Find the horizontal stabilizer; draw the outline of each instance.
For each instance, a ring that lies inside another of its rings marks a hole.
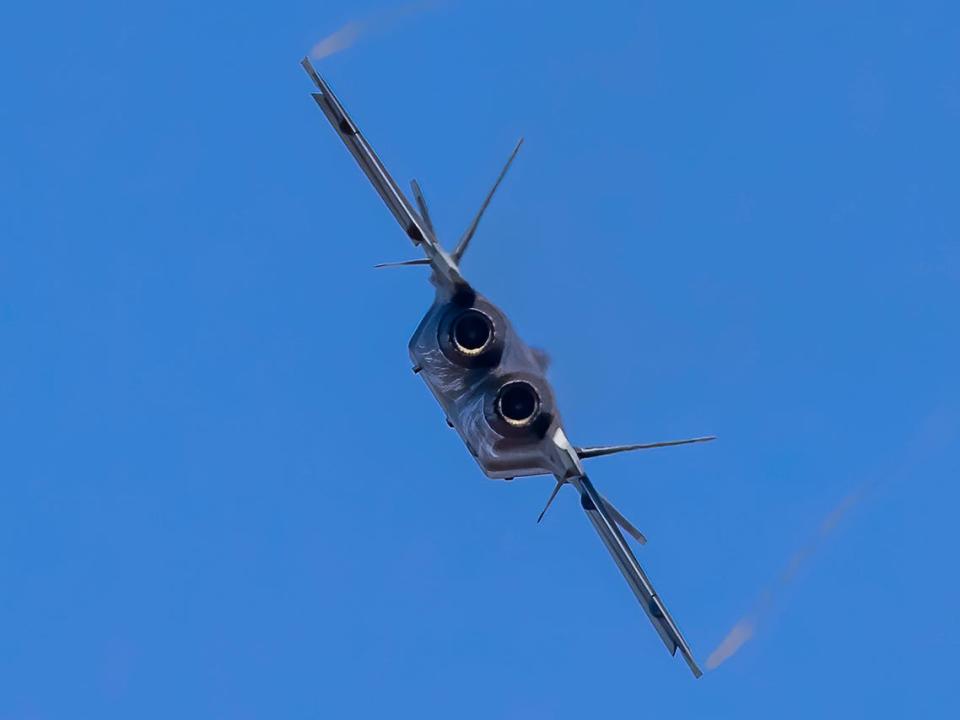
[[[619,526],[634,538],[640,545],[645,545],[647,540],[643,533],[639,530],[619,512],[607,498],[601,496],[605,505],[607,510]]]
[[[630,521],[625,518],[607,498],[601,497],[607,511],[618,525],[638,542],[643,545],[647,543],[646,537]],[[562,480],[558,480],[536,522],[540,523],[555,499],[560,489],[566,482]]]
[[[422,218],[430,232],[437,235],[431,219],[426,201],[418,182],[414,178],[411,181],[411,187],[416,202]]]
[[[691,650],[673,619],[634,556],[632,551],[617,528],[618,524],[610,510],[611,506],[600,495],[586,476],[580,476],[567,479],[581,494],[581,505],[603,541],[634,594],[670,653],[674,655],[679,650],[696,678],[703,674],[694,658]]]
[[[576,452],[579,458],[585,459],[631,451],[706,442],[715,440],[717,436],[706,436],[694,438],[659,442],[642,444],[618,445],[576,448]]]

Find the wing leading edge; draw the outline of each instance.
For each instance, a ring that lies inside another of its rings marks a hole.
[[[620,570],[672,656],[679,649],[694,675],[699,678],[702,673],[678,627],[654,589],[619,530],[603,499],[586,476],[583,475],[569,480],[581,494],[581,504]]]
[[[311,94],[317,104],[404,231],[414,244],[421,246],[437,274],[455,288],[470,287],[462,277],[456,264],[440,245],[434,233],[429,220],[421,217],[388,172],[371,146],[339,101],[327,83],[314,69],[307,57],[300,62],[320,92]]]

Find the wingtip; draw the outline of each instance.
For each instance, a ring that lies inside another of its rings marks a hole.
[[[675,649],[679,649],[685,661],[696,679],[702,678],[703,672],[694,658],[690,649],[685,642],[682,644],[676,644]],[[675,655],[675,652],[670,654]]]
[[[313,82],[319,89],[323,90],[323,84],[317,72],[313,66],[308,55],[305,55],[300,62],[301,65],[310,77]]]
[[[703,676],[703,672],[694,658],[690,649],[685,643],[679,643],[675,642],[670,653],[674,658],[678,650],[690,669],[696,680],[697,679]]]

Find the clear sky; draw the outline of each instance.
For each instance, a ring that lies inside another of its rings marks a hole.
[[[452,1],[405,10],[380,2],[5,3],[0,13],[3,91],[0,95],[0,718],[485,718],[958,718],[956,666],[960,642],[957,522],[960,421],[960,214],[960,12],[952,2],[533,3]],[[591,478],[651,540],[637,554],[702,662],[744,617],[754,636],[699,682],[662,646],[567,487],[541,525],[534,524],[552,483],[543,477],[504,483],[485,480],[410,367],[405,345],[432,296],[422,268],[374,272],[372,264],[416,255],[313,103],[298,59],[318,41],[355,20],[356,45],[317,62],[398,180],[420,179],[443,240],[454,244],[520,134],[527,140],[465,259],[464,273],[512,316],[523,336],[552,354],[552,376],[572,441],[586,446],[717,433],[717,443],[592,461]]]

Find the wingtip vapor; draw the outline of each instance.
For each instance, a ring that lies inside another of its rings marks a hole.
[[[504,313],[465,280],[458,266],[495,194],[524,141],[520,138],[481,206],[452,252],[447,252],[440,243],[418,182],[410,183],[416,206],[407,198],[328,85],[305,56],[301,63],[319,92],[311,93],[316,103],[409,239],[424,252],[425,258],[380,264],[376,267],[431,266],[436,297],[408,344],[414,371],[423,379],[484,473],[490,478],[501,479],[533,475],[553,475],[557,483],[538,519],[539,523],[565,483],[573,485],[580,495],[579,502],[671,655],[679,650],[697,678],[702,674],[687,644],[620,532],[621,528],[642,545],[647,538],[595,489],[580,464],[583,459],[632,450],[708,441],[712,437],[638,445],[605,446],[576,448],[566,438],[552,387],[546,377],[546,354],[525,344]]]

